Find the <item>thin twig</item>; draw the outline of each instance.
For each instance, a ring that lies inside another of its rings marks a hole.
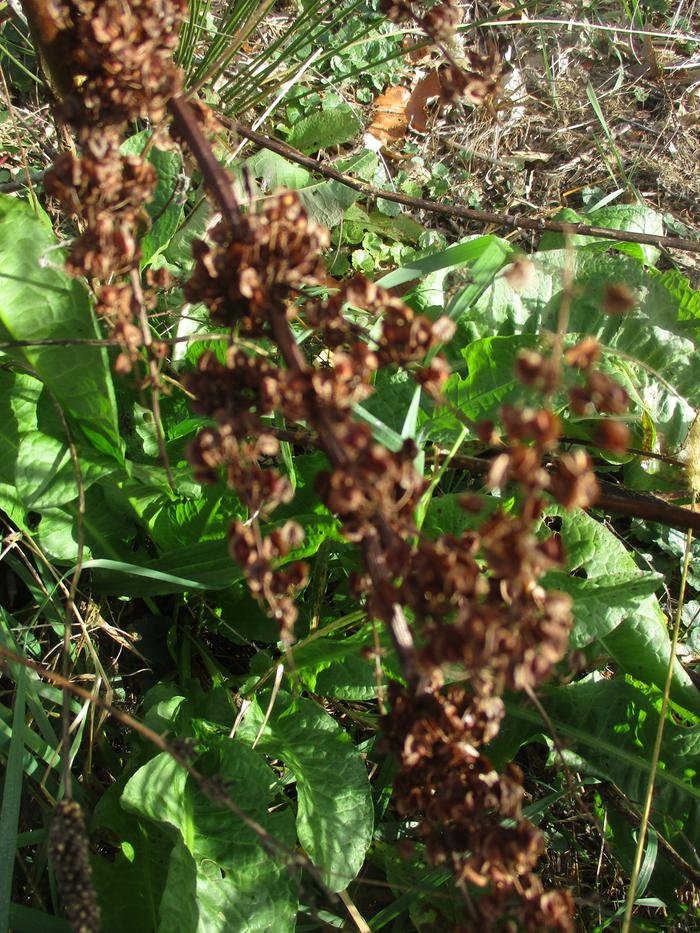
[[[583,224],[574,224],[515,215],[490,212],[414,197],[398,192],[378,188],[334,169],[313,158],[306,156],[284,143],[249,129],[238,121],[222,116],[219,121],[238,134],[250,140],[260,147],[274,152],[312,171],[333,179],[369,196],[399,203],[417,210],[422,210],[465,219],[496,226],[540,232],[548,231],[572,235],[582,235],[623,242],[629,242],[700,253],[700,241],[681,238],[610,229]]]

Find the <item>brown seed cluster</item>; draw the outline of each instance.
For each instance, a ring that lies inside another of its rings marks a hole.
[[[352,406],[372,393],[371,377],[381,364],[417,365],[429,350],[452,335],[452,324],[446,320],[431,322],[388,293],[359,277],[345,284],[335,295],[300,306],[294,303],[304,285],[317,283],[324,271],[320,252],[328,243],[328,232],[310,221],[296,194],[288,193],[269,201],[261,211],[241,217],[234,232],[224,221],[214,231],[212,244],[195,244],[196,267],[185,289],[188,300],[206,302],[214,320],[242,336],[277,336],[280,323],[290,338],[287,319],[297,315],[326,342],[327,365],[309,366],[293,352],[285,368],[233,345],[222,363],[213,353],[205,353],[185,383],[195,397],[194,409],[216,420],[218,427],[201,431],[188,453],[200,479],[213,479],[222,467],[250,513],[250,525],[233,527],[231,548],[241,560],[254,595],[265,599],[288,635],[297,614],[292,601],[284,598],[284,582],[293,592],[306,578],[302,567],[292,564],[283,574],[276,564],[291,550],[272,545],[260,533],[257,520],[291,497],[290,483],[262,459],[272,459],[277,452],[264,420],[276,411],[290,423],[304,422],[316,427],[329,440],[333,470],[319,476],[319,490],[326,505],[340,517],[347,537],[358,542],[377,537],[377,514],[382,510],[383,534],[400,549],[400,535],[412,526],[412,515],[425,483],[413,468],[414,448],[393,452],[374,442],[369,428],[352,419]],[[348,321],[342,310],[349,304],[362,308],[379,327],[374,342]],[[427,368],[436,386],[447,376],[439,362]]]
[[[459,51],[459,61],[455,60],[452,47],[447,62],[439,68],[440,102],[444,105],[465,101],[475,106],[482,106],[488,98],[494,97],[500,89],[503,72],[503,64],[495,45],[490,44],[484,53],[475,48]],[[392,21],[398,23],[408,20],[412,21],[437,45],[449,44],[462,21],[464,12],[458,0],[442,0],[425,13],[409,0],[380,0],[380,10]]]
[[[177,44],[180,24],[187,15],[187,0],[50,0],[49,10],[54,19],[63,56],[62,67],[73,90],[64,95],[60,108],[66,122],[77,127],[121,127],[136,119],[149,119],[155,122],[163,118],[167,101],[181,89],[181,76],[173,61],[173,51]]]
[[[328,232],[320,226],[310,222],[297,196],[290,192],[268,201],[261,211],[249,214],[241,220],[241,227],[233,238],[231,228],[223,221],[211,232],[212,245],[198,240],[193,249],[196,262],[192,276],[185,288],[185,297],[190,301],[203,301],[209,307],[214,323],[236,328],[247,336],[259,336],[265,331],[268,308],[284,309],[286,302],[304,282],[314,282],[322,276],[324,269],[319,253],[330,243]]]
[[[74,933],[99,933],[101,915],[92,880],[89,856],[89,844],[83,815],[79,804],[74,801],[64,799],[57,803],[52,816],[49,835],[49,852],[65,914]]]
[[[411,441],[395,452],[376,442],[368,425],[354,420],[351,406],[371,393],[371,380],[378,367],[404,367],[437,394],[448,369],[439,355],[423,367],[424,357],[453,335],[452,323],[419,315],[393,295],[357,276],[324,300],[297,301],[302,287],[320,277],[319,248],[328,241],[309,221],[295,195],[289,194],[232,227],[218,226],[214,246],[196,245],[197,266],[187,289],[189,300],[207,302],[215,319],[230,326],[234,342],[224,361],[206,352],[186,385],[196,397],[195,407],[218,425],[201,431],[188,454],[200,479],[212,479],[222,467],[248,510],[249,520],[235,522],[230,533],[231,553],[244,569],[252,594],[267,603],[288,639],[296,614],[292,595],[306,580],[307,569],[301,561],[282,563],[302,542],[303,530],[291,521],[264,537],[258,520],[291,497],[291,487],[272,465],[277,452],[267,419],[274,411],[315,430],[331,466],[317,478],[318,490],[325,505],[341,519],[344,536],[361,548],[367,569],[354,582],[373,614],[390,624],[398,606],[413,620],[417,677],[391,691],[392,708],[382,721],[388,745],[401,763],[395,797],[400,814],[420,819],[420,836],[433,862],[449,860],[460,878],[488,890],[480,911],[516,912],[528,929],[571,930],[571,900],[565,893],[545,893],[533,872],[543,849],[540,833],[522,817],[522,782],[517,767],[498,775],[480,748],[498,733],[505,690],[536,689],[565,655],[572,621],[569,597],[542,588],[541,575],[565,562],[561,540],[555,534],[543,539],[537,532],[549,492],[568,506],[589,506],[598,491],[588,458],[581,452],[566,454],[548,469],[562,431],[559,419],[547,408],[505,407],[500,416],[508,443],[488,476],[491,487],[518,482],[523,502],[517,515],[497,511],[475,532],[429,540],[416,528],[415,511],[427,484],[414,465],[417,450]],[[525,384],[550,392],[560,379],[556,362],[534,351],[518,367]],[[236,333],[271,338],[284,358],[284,368],[235,344]],[[301,355],[288,325],[293,316],[301,320],[324,347],[312,365]],[[470,689],[444,688],[445,665],[459,666]],[[364,313],[370,326],[359,326]]]
[[[59,116],[75,130],[83,154],[61,153],[45,177],[45,191],[57,199],[65,211],[76,216],[80,232],[71,247],[67,267],[70,272],[96,281],[123,276],[138,268],[140,253],[138,242],[150,223],[143,206],[151,199],[156,183],[155,171],[144,157],[121,154],[120,147],[127,124],[135,119],[161,120],[168,100],[181,87],[181,77],[171,54],[178,40],[178,28],[187,11],[187,0],[51,0],[44,14],[52,20],[55,50],[60,50],[60,62],[53,54],[53,68],[59,70],[63,96],[57,107]],[[117,363],[119,369],[128,370],[142,342],[141,328],[134,323],[138,308],[133,295],[127,297],[124,286],[110,285],[98,292],[97,311],[106,316],[124,350]]]

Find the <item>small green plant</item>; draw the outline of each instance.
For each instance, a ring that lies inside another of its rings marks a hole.
[[[218,46],[198,63],[195,33],[211,23],[209,3],[168,4],[170,30],[154,53],[170,80],[152,85],[131,78],[126,98],[99,63],[85,80],[76,40],[86,21],[67,2],[68,42],[77,77],[62,103],[81,152],[61,155],[44,184],[64,206],[0,195],[0,505],[3,533],[0,585],[0,755],[4,768],[0,831],[0,929],[72,929],[175,930],[465,929],[513,922],[532,930],[575,928],[603,930],[620,920],[625,908],[596,879],[632,874],[645,794],[656,788],[631,900],[641,929],[692,929],[696,912],[688,886],[697,881],[700,701],[690,661],[698,641],[700,573],[691,504],[697,491],[699,294],[678,270],[662,267],[658,245],[616,241],[619,230],[663,236],[661,214],[589,191],[581,214],[567,209],[558,219],[599,229],[597,235],[544,233],[529,255],[495,234],[474,233],[452,241],[401,213],[263,149],[231,166],[245,211],[206,139],[207,110],[182,100],[171,52],[187,71],[201,75],[226,48]],[[290,143],[308,153],[360,137],[353,109],[300,107],[294,94],[288,101]],[[338,168],[377,185],[387,180],[380,159],[366,151],[339,159]],[[123,62],[153,62],[140,17]],[[132,119],[157,121],[168,108],[183,150]],[[448,195],[453,170],[433,166],[425,188],[435,198]],[[673,658],[667,618],[677,608],[685,653]],[[368,37],[352,25],[336,44]],[[356,45],[370,63],[385,52]],[[225,27],[231,36],[254,10]]]

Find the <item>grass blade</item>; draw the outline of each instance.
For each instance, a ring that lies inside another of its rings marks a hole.
[[[22,779],[24,750],[26,671],[19,665],[13,673],[16,684],[16,692],[13,716],[12,731],[3,788],[2,804],[0,808],[0,930],[9,930],[13,872],[19,813],[22,790]]]

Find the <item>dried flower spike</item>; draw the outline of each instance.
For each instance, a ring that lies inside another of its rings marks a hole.
[[[65,914],[74,933],[98,933],[101,927],[100,910],[93,885],[89,856],[89,841],[81,808],[75,801],[63,799],[57,803],[52,816],[49,834],[49,852]]]

